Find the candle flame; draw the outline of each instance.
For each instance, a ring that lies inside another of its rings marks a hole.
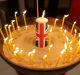
[[[50,32],[52,32],[52,28],[50,28]]]
[[[5,24],[5,27],[9,26],[7,25],[9,24]]]
[[[64,49],[67,49],[67,43],[64,44]]]
[[[18,53],[22,54],[23,50],[19,50],[21,51]]]
[[[28,56],[31,56],[36,53],[36,49],[34,49],[30,52],[28,52]]]
[[[12,47],[15,48],[15,44],[13,44]]]
[[[5,42],[9,39],[8,38],[9,37],[4,38],[4,42]]]
[[[23,13],[23,15],[25,15],[27,11],[28,10],[24,10]]]
[[[15,14],[16,15],[19,13],[16,11]]]
[[[20,28],[20,26],[18,26],[18,31]]]
[[[43,59],[46,59],[48,56],[45,54],[43,57]]]
[[[76,24],[77,22],[75,20],[73,24]]]
[[[77,32],[77,29],[74,30],[76,35]]]
[[[17,48],[16,46],[16,50],[14,51],[14,55],[15,55],[20,51],[18,46]]]
[[[78,33],[78,37],[80,38],[80,33]]]
[[[10,21],[13,23],[16,21],[14,20]]]
[[[36,53],[36,49],[33,49],[32,52],[34,55]]]
[[[49,45],[49,48],[52,48],[53,46],[53,44]]]
[[[34,54],[32,52],[28,52],[28,56],[30,56]]]
[[[72,47],[70,47],[71,52],[72,51]]]
[[[9,39],[9,42],[12,42],[13,40],[13,38]]]
[[[42,14],[42,18],[44,18],[45,14],[45,9]]]
[[[63,55],[65,53],[66,49],[64,49],[61,51],[61,55]]]
[[[72,39],[70,42],[70,46],[72,43]]]
[[[68,17],[70,15],[64,15],[64,17]]]
[[[62,27],[59,28],[62,30]]]
[[[8,26],[11,27],[11,25]]]
[[[60,19],[57,18],[54,20],[58,21]]]
[[[80,47],[80,38],[78,43],[79,45]]]
[[[69,37],[67,36],[66,35],[66,40],[69,41]]]
[[[68,31],[65,29],[64,32],[65,33]]]

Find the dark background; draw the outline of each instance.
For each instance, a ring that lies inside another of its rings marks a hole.
[[[71,2],[71,0],[39,0],[39,12],[41,17],[41,15],[43,10],[45,9],[46,11],[46,16],[53,17],[55,17],[61,15],[67,14],[69,10]],[[20,0],[7,0],[7,14],[8,16],[7,17],[8,21],[14,18],[14,12],[16,11],[20,12],[20,6],[22,5],[19,5]],[[27,9],[28,10],[27,15],[30,16],[36,16],[36,0],[24,0],[24,5],[26,10]],[[19,14],[20,16],[20,13]]]

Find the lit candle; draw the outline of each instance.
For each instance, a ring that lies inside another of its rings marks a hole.
[[[66,51],[66,49],[63,49],[60,53],[60,54],[56,62],[55,66],[56,68],[59,63],[61,59],[62,57],[63,59],[63,56]]]
[[[8,25],[7,23],[4,27],[7,35],[8,37],[8,30],[7,29]]]
[[[43,65],[43,67],[46,67],[46,62],[48,55],[45,54],[42,59]]]
[[[64,35],[66,36],[67,31],[68,30],[64,29]]]
[[[51,37],[52,27],[49,32],[48,39],[49,39],[48,42],[49,46],[51,43]]]
[[[75,33],[73,37],[72,42],[74,42],[77,38],[76,39],[77,35],[77,29],[74,30]]]
[[[15,20],[12,20],[11,22],[13,29],[14,32],[15,30],[14,24]]]
[[[12,53],[16,56],[19,51],[20,51],[18,47],[16,47],[15,51]]]
[[[65,20],[69,15],[64,15],[62,23],[62,30],[64,25]]]
[[[8,37],[4,38],[4,43],[7,49],[8,51],[9,49],[8,43],[7,40],[8,42]]]
[[[57,27],[56,26],[56,23],[59,19],[56,18],[54,22],[54,27],[53,28]]]
[[[37,19],[39,16],[39,9],[38,0],[36,0],[37,10]]]
[[[36,52],[36,50],[34,49],[30,52],[28,52],[28,55],[30,64],[32,64],[33,66],[34,62],[34,55]]]
[[[23,58],[22,54],[23,56],[23,50],[20,50],[19,47],[16,47],[15,51],[13,52],[14,56],[18,59],[17,60],[21,61]]]
[[[3,38],[4,40],[5,38],[5,37],[0,27],[0,32]]]
[[[53,46],[53,44],[51,44],[50,46],[49,44],[48,53],[50,54],[51,53],[51,49]]]
[[[74,27],[76,23],[76,21],[74,21],[74,22],[71,29],[71,34],[72,34]]]
[[[9,40],[9,44],[12,49],[13,43],[13,38],[10,38]]]
[[[18,12],[16,10],[15,15],[15,19],[17,27],[18,29],[18,21],[17,14]]]
[[[6,48],[10,58],[12,58],[13,55],[10,48],[9,49],[8,39],[10,38],[7,37],[5,38],[4,39],[4,44]]]
[[[20,26],[19,25],[17,29],[18,29],[19,32],[20,30]]]
[[[23,16],[25,27],[27,25],[26,20],[26,15],[25,15],[27,11],[26,9],[24,12],[23,10]]]
[[[75,55],[77,55],[80,50],[80,39],[79,39],[77,48],[75,52]]]
[[[11,30],[11,25],[9,25],[8,28],[10,39],[12,37]]]
[[[47,46],[48,44],[48,40],[47,42],[48,38],[47,36],[48,36],[47,32],[48,33],[47,31],[48,27],[48,19],[44,17],[45,15],[45,11],[44,9],[42,16],[42,17],[37,18],[36,21],[36,37],[37,35],[36,40],[36,46],[42,48]],[[46,38],[45,40],[43,39]],[[39,41],[38,39],[39,37]]]

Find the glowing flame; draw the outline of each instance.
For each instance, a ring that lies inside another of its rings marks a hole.
[[[80,47],[80,38],[78,43],[79,45]]]
[[[45,15],[45,11],[44,9],[42,16],[43,19]]]
[[[64,49],[67,49],[67,43],[64,44]]]
[[[80,38],[80,33],[78,33],[78,37]]]
[[[66,49],[64,49],[61,51],[61,55],[63,55],[65,53]]]
[[[16,22],[14,21],[16,20],[12,20],[12,23]]]
[[[68,31],[65,29],[64,32],[65,33]]]
[[[19,50],[21,51],[18,53],[22,54],[23,50]]]
[[[36,49],[33,49],[32,52],[34,55],[36,53]]]
[[[16,46],[16,50],[14,51],[14,55],[15,55],[20,51],[18,46],[17,48]]]
[[[66,40],[69,41],[69,37],[67,36],[66,35]]]
[[[24,10],[23,13],[23,15],[25,15],[27,11],[28,10]]]
[[[7,25],[9,24],[5,24],[5,27],[9,26]]]
[[[56,18],[55,21],[58,21],[60,19]]]
[[[8,39],[8,38],[7,36],[4,40],[5,43]]]
[[[76,22],[75,20],[73,24],[76,24]]]
[[[11,27],[11,25],[8,26]]]
[[[53,44],[49,45],[49,48],[52,48],[53,46]]]
[[[49,56],[45,55],[44,54],[43,59],[45,59]]]
[[[36,49],[34,49],[30,52],[28,52],[28,56],[31,56],[36,53]]]
[[[71,52],[72,51],[72,47],[70,47]]]
[[[68,17],[70,15],[64,15],[64,17]]]
[[[16,15],[19,13],[16,11],[15,14]]]
[[[62,27],[59,28],[62,30]]]
[[[13,38],[9,39],[9,42],[12,42],[13,40]]]
[[[50,32],[52,32],[52,28],[50,28]]]
[[[77,32],[77,29],[74,30],[76,35]]]

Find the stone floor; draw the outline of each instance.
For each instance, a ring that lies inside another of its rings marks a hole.
[[[17,75],[16,71],[11,67],[1,58],[0,59],[0,75]],[[78,65],[74,68],[68,72],[67,71],[66,75],[80,75],[80,64]]]

